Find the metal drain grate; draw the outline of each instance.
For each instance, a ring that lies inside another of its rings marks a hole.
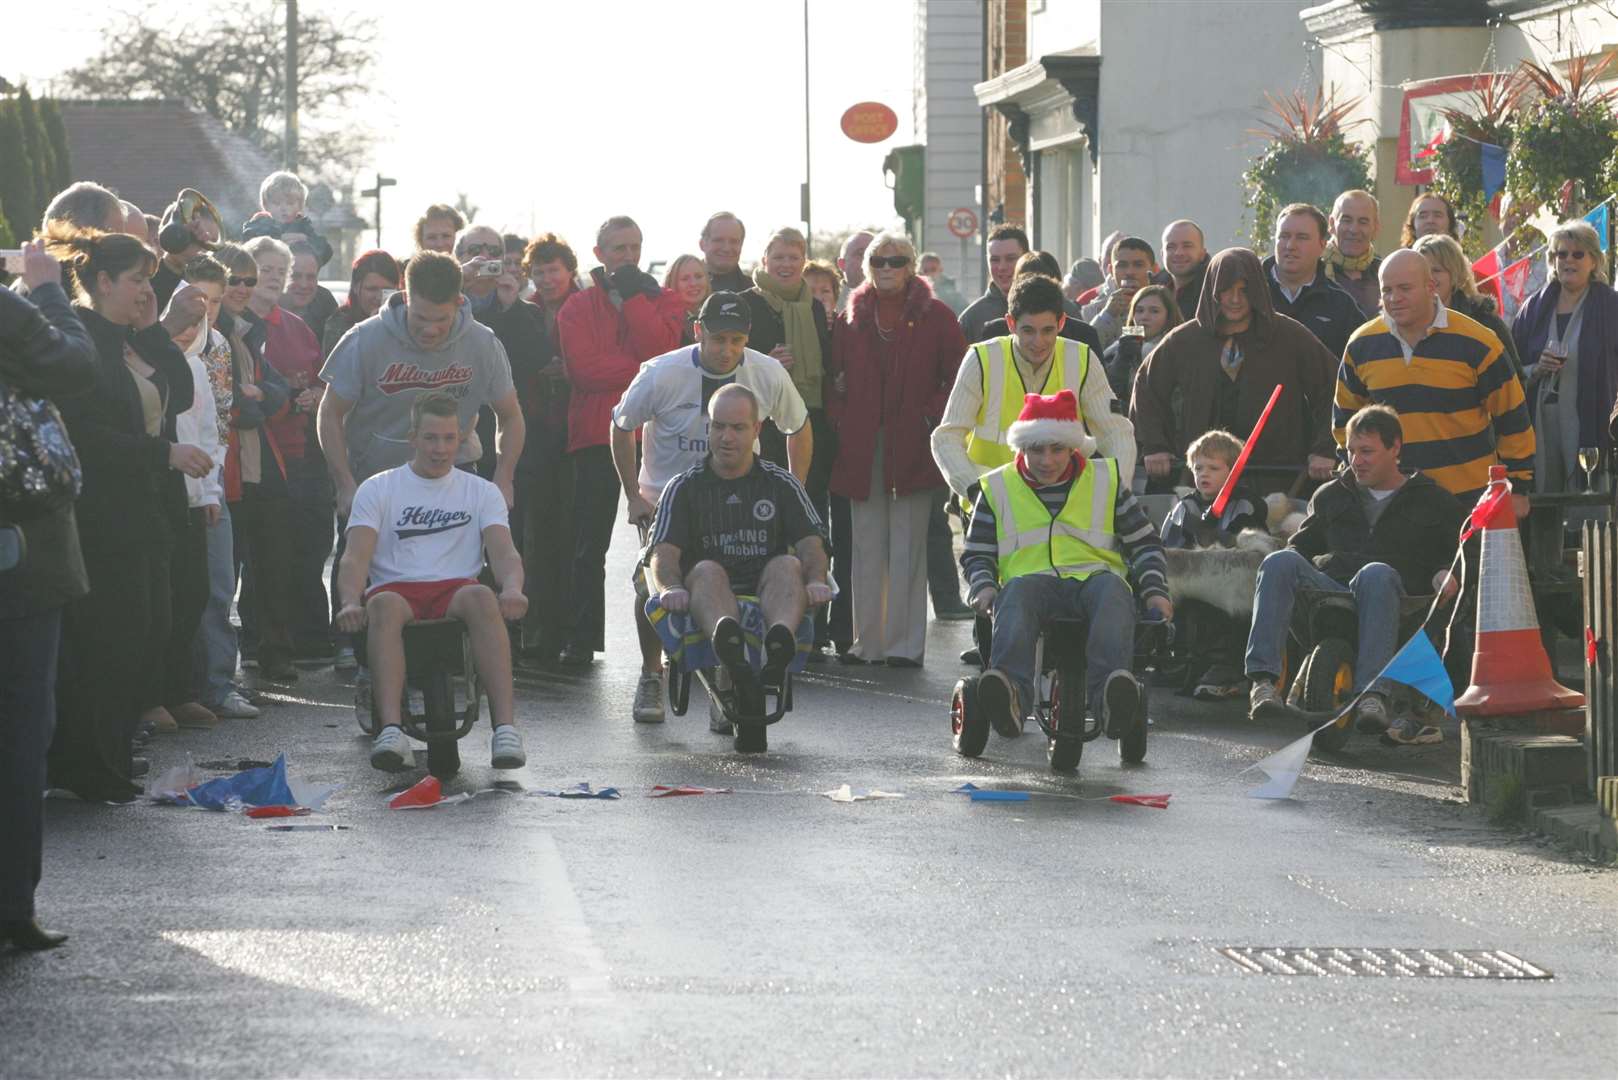
[[[1502,950],[1462,950],[1417,948],[1307,947],[1227,947],[1216,950],[1251,973],[1294,976],[1350,976],[1513,979],[1544,980],[1553,978],[1553,973]]]

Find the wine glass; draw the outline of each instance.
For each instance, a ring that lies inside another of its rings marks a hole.
[[[1578,454],[1578,461],[1581,468],[1585,471],[1587,479],[1586,490],[1592,492],[1596,491],[1596,474],[1601,464],[1601,452],[1598,446],[1579,447]]]

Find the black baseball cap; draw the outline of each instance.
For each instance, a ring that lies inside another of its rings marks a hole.
[[[740,294],[728,291],[716,291],[709,295],[702,305],[696,320],[705,330],[750,332],[751,322],[750,307]]]

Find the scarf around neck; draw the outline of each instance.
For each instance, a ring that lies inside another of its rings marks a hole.
[[[823,402],[821,387],[824,369],[820,338],[820,327],[814,315],[812,294],[806,282],[800,278],[796,286],[786,286],[759,266],[753,270],[753,281],[764,301],[782,319],[785,340],[794,355],[789,373],[808,407],[820,407]]]
[[[1334,237],[1328,240],[1324,254],[1327,276],[1335,281],[1342,270],[1358,274],[1366,271],[1377,258],[1374,245],[1368,247],[1364,255],[1356,258],[1350,258],[1342,254],[1338,248]]]

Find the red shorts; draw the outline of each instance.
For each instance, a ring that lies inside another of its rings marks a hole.
[[[440,581],[396,582],[379,586],[368,591],[365,595],[366,600],[380,592],[391,592],[402,596],[409,604],[416,621],[446,618],[448,607],[454,596],[462,588],[479,583],[474,579],[458,578]]]

